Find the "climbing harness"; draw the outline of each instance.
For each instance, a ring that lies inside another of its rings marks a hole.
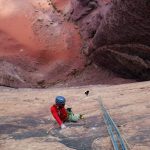
[[[110,136],[114,149],[115,150],[127,150],[127,146],[126,142],[122,137],[118,128],[108,112],[104,106],[101,99],[99,101],[101,109],[103,113],[103,117],[106,125],[107,127],[108,132]]]

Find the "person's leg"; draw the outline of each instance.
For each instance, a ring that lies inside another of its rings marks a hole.
[[[68,117],[68,121],[73,122],[77,122],[80,118],[80,114],[74,114],[71,112],[69,112]]]

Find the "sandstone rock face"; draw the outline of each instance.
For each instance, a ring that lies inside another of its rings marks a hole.
[[[68,74],[69,74],[74,70],[79,70],[83,68],[83,63],[84,59],[80,55],[80,51],[82,43],[78,30],[74,24],[67,21],[66,13],[70,10],[70,4],[67,0],[63,3],[59,1],[35,0],[22,0],[24,1],[16,0],[13,1],[9,0],[2,0],[0,3],[0,67],[0,85],[10,86],[15,87],[44,87],[46,83],[52,85],[62,80],[66,79]]]
[[[0,3],[0,79],[0,85],[15,87],[46,87],[50,85],[54,85],[61,82],[66,82],[70,80],[70,77],[75,77],[79,74],[82,79],[82,73],[85,74],[87,65],[91,65],[96,66],[98,71],[99,68],[103,67],[127,78],[142,80],[150,80],[150,18],[150,4],[149,0],[138,1],[138,0],[129,1],[115,0],[32,0],[13,0],[1,0]],[[83,82],[87,83],[85,77]],[[87,64],[84,63],[87,59]],[[98,77],[102,75],[99,75],[97,70]]]
[[[106,137],[106,138],[99,139],[99,138],[94,140],[92,144],[92,150],[107,150],[105,149],[110,150],[112,149],[112,145],[111,142],[110,137]]]
[[[150,48],[149,50],[150,42],[150,4],[149,0],[145,0],[141,1],[137,0],[129,1],[130,0],[125,1],[119,0],[100,0],[86,1],[88,0],[83,1],[77,0],[79,1],[72,1],[73,8],[72,19],[77,22],[82,36],[85,41],[84,53],[98,66],[104,67],[120,74],[128,78],[135,78],[141,80],[150,80]]]
[[[146,82],[134,83],[111,86],[93,85],[89,86],[79,86],[66,88],[54,88],[54,87],[46,89],[14,89],[6,87],[0,87],[0,149],[3,150],[44,150],[91,150],[112,150],[113,148],[110,137],[103,119],[103,115],[99,105],[99,96],[101,96],[105,107],[106,107],[119,129],[121,134],[126,140],[130,148],[134,150],[149,150],[150,144],[149,140],[150,132],[150,118],[149,114],[150,102],[148,100],[150,96],[150,81]],[[83,119],[75,123],[71,122],[65,122],[67,129],[60,130],[55,120],[51,115],[49,111],[49,106],[53,105],[55,97],[60,93],[66,97],[66,107],[72,107],[73,112],[76,114],[78,113],[85,114]],[[87,97],[84,93],[87,89],[91,91]]]

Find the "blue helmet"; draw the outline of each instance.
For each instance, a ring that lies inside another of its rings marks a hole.
[[[65,104],[66,99],[62,96],[57,96],[55,100],[56,104]]]

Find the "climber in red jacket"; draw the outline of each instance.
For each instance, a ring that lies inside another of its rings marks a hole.
[[[79,114],[74,115],[70,108],[65,109],[65,105],[66,99],[62,96],[57,96],[55,100],[55,104],[53,106],[52,105],[50,109],[53,116],[59,125],[60,125],[61,129],[67,128],[66,127],[64,124],[65,121],[69,121],[76,122],[80,119],[83,119],[83,115]]]

